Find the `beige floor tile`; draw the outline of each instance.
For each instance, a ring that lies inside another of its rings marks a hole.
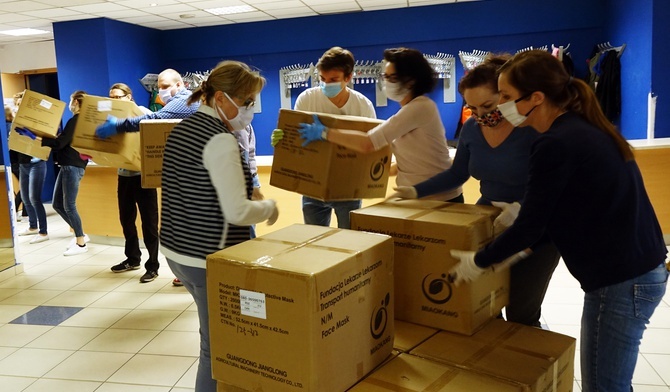
[[[195,358],[185,357],[149,355],[137,354],[120,369],[109,378],[110,383],[111,382],[165,386],[172,386],[187,372],[191,365],[195,362]]]
[[[649,328],[644,333],[640,348],[640,352],[644,354],[666,354],[670,353],[670,329],[656,328]]]
[[[164,277],[160,275],[161,271],[159,271],[159,277],[154,280],[154,281],[146,283],[140,283],[139,278],[146,272],[143,270],[139,270],[142,271],[138,273],[135,280],[131,280],[118,287],[115,291],[118,292],[140,292],[155,293],[157,292],[167,285],[171,285],[172,280],[168,278]]]
[[[559,304],[543,304],[542,309],[543,318],[550,327],[556,324],[579,326],[581,325],[581,305]]]
[[[104,277],[90,277],[90,278],[75,286],[70,290],[95,291],[100,291],[107,292],[112,291],[119,286],[125,282],[120,279]]]
[[[92,277],[101,272],[104,268],[100,266],[82,265],[78,264],[68,268],[54,275],[56,276],[67,277],[84,277],[88,278]]]
[[[182,313],[169,325],[164,329],[171,331],[199,331],[199,320],[197,311],[188,310]]]
[[[31,288],[35,289],[58,290],[68,290],[87,279],[84,277],[58,277],[52,276],[31,287]]]
[[[182,312],[176,311],[148,310],[133,310],[112,326],[112,328],[162,330],[168,325],[176,319],[176,317]]]
[[[43,334],[26,345],[26,347],[48,349],[79,350],[97,336],[106,330],[102,328],[72,327],[66,326],[56,326]]]
[[[2,392],[22,392],[31,384],[35,382],[38,378],[26,377],[0,376],[0,386],[2,386]]]
[[[123,353],[137,353],[141,350],[159,334],[159,331],[154,330],[124,329],[108,329],[92,340],[80,350],[84,351],[118,352]]]
[[[184,388],[194,388],[196,379],[199,360],[196,360],[195,362],[188,370],[180,379],[175,385],[175,387]]]
[[[647,385],[633,384],[634,390],[636,392],[670,392],[670,386],[659,386]]]
[[[9,297],[13,296],[22,291],[22,289],[16,288],[0,288],[0,303]]]
[[[162,331],[147,345],[139,353],[146,354],[185,356],[199,357],[200,348],[200,336],[199,332],[166,331]]]
[[[36,276],[21,274],[10,279],[0,282],[0,288],[17,288],[24,289],[29,288],[43,281],[50,276]]]
[[[633,384],[658,385],[665,386],[665,383],[661,377],[645,358],[644,356],[640,354],[637,362],[633,379]]]
[[[88,306],[102,297],[106,294],[105,292],[93,291],[79,291],[69,290],[51,299],[45,303],[45,305],[54,306],[82,307],[86,307]]]
[[[14,295],[1,301],[0,303],[4,304],[25,305],[33,305],[37,306],[42,305],[49,300],[63,293],[63,290],[47,290],[29,289],[25,289]]]
[[[95,391],[98,392],[171,392],[171,387],[159,386],[137,385],[105,382],[100,388]]]
[[[35,377],[41,377],[64,361],[68,357],[73,354],[73,351],[65,350],[38,349],[30,348],[21,348],[0,361],[0,375]]]
[[[82,310],[60,324],[62,326],[69,326],[92,327],[107,328],[117,322],[126,315],[130,311],[123,309],[89,308],[82,309]]]
[[[177,310],[182,311],[184,310],[193,303],[193,297],[187,292],[182,293],[158,293],[154,294],[136,308],[140,309],[171,310]]]
[[[94,392],[102,384],[99,382],[79,381],[47,379],[43,378],[36,381],[22,392],[55,392],[59,391],[76,392]]]
[[[14,347],[4,347],[0,346],[0,360],[4,359],[5,358],[19,349],[20,348]]]
[[[72,380],[105,381],[126,363],[132,356],[132,354],[123,353],[95,352],[80,351],[73,354],[65,360],[61,362],[45,375],[45,377]]]
[[[153,293],[131,292],[125,292],[113,291],[108,293],[101,298],[90,305],[93,308],[107,308],[130,309],[134,309],[149,298]]]
[[[660,306],[656,308],[656,309],[650,320],[650,325],[649,323],[648,328],[663,328],[667,329],[670,337],[670,307]]]
[[[656,371],[660,376],[663,380],[666,385],[670,385],[670,353],[665,353],[663,354],[643,354],[643,356]]]
[[[53,328],[52,326],[17,324],[6,324],[0,327],[0,346],[11,347],[22,347],[39,337]]]

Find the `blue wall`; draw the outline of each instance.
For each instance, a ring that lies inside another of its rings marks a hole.
[[[668,37],[670,37],[670,27],[668,23],[670,19],[670,3],[664,0],[655,0],[653,8],[653,36],[651,42],[651,91],[658,95],[657,99],[656,118],[655,137],[659,138],[664,137],[670,137],[670,129],[667,122],[663,120],[663,113],[670,113],[670,100],[668,96],[670,93],[670,79],[668,76],[668,64],[670,64],[670,51],[666,50],[668,43]],[[654,52],[653,48],[658,48]]]

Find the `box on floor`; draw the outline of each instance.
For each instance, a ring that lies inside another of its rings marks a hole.
[[[394,238],[394,256],[396,305],[395,310],[397,319],[436,328],[470,335],[491,319],[497,316],[509,300],[509,269],[486,273],[473,283],[462,284],[457,287],[448,281],[448,271],[459,261],[450,255],[450,250],[455,249],[476,251],[493,240],[493,221],[500,210],[494,207],[421,200],[389,200],[354,211],[351,214],[351,229],[386,234]]]
[[[393,244],[388,236],[309,225],[293,225],[209,255],[207,259],[207,273],[212,365],[214,379],[234,387],[256,391],[306,391],[331,392],[342,391],[353,385],[388,357],[393,347]]]

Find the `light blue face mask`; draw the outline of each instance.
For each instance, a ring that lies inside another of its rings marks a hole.
[[[343,88],[341,82],[327,83],[321,82],[320,85],[322,91],[328,98],[332,98],[336,96],[341,92]]]

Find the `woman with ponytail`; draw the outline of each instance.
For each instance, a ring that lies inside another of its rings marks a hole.
[[[665,293],[668,275],[664,262],[667,252],[659,224],[647,194],[630,146],[604,115],[591,89],[582,81],[569,76],[559,61],[543,50],[518,53],[500,68],[498,83],[500,98],[499,108],[505,118],[515,126],[531,126],[541,133],[532,146],[529,175],[525,195],[516,221],[493,242],[478,252],[457,252],[455,256],[462,260],[450,273],[457,282],[474,280],[485,270],[533,244],[546,232],[557,247],[571,273],[580,283],[585,293],[581,325],[580,352],[583,392],[629,392],[643,333],[655,309]]]

